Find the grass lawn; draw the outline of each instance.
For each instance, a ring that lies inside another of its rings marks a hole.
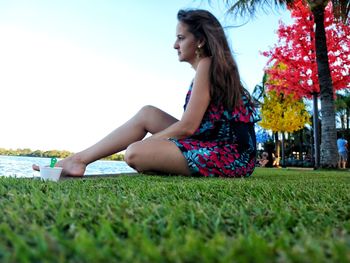
[[[26,179],[0,178],[0,262],[350,262],[350,171],[315,171],[257,168],[252,177],[244,179],[192,178],[181,177],[136,175],[76,180],[65,180],[57,183]]]

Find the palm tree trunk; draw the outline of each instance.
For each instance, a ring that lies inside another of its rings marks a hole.
[[[324,25],[324,5],[317,5],[312,10],[314,17],[316,27],[315,32],[316,59],[318,68],[318,75],[320,87],[321,111],[322,116],[321,135],[321,141],[320,166],[324,168],[337,168],[337,154],[336,135],[335,114],[335,110],[333,88],[329,65],[325,30]]]
[[[285,161],[285,132],[282,131],[282,135],[281,150],[281,164],[283,168],[286,168]]]
[[[303,155],[303,139],[304,129],[301,129],[299,132],[299,146],[298,144],[299,152],[299,160],[302,161],[304,160]]]
[[[319,134],[319,119],[318,102],[317,97],[318,95],[315,91],[313,94],[313,121],[314,141],[314,169],[318,169],[320,166],[320,146],[319,141],[320,143]]]
[[[274,137],[275,135],[275,158],[277,165],[279,165],[280,159],[280,149],[281,147],[279,139],[278,132],[275,132]]]

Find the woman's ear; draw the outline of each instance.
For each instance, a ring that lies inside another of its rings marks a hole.
[[[204,38],[203,40],[199,40],[197,46],[199,48],[200,48],[204,47],[205,43],[205,42]]]

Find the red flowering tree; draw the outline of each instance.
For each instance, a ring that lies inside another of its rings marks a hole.
[[[278,43],[269,51],[262,53],[269,58],[266,72],[271,80],[268,84],[268,88],[288,94],[293,93],[300,97],[304,97],[311,98],[314,93],[319,94],[319,84],[316,57],[314,22],[312,13],[302,1],[298,0],[294,5],[289,7],[291,14],[295,21],[293,25],[286,25],[281,22],[277,33],[279,37]],[[328,57],[333,84],[334,91],[341,89],[350,88],[350,26],[345,25],[341,22],[335,22],[332,11],[332,4],[330,1],[325,10],[325,25],[327,41]],[[284,65],[280,68],[278,65]]]
[[[278,32],[279,39],[277,44],[269,51],[263,52],[263,55],[269,57],[266,72],[269,76],[268,89],[272,89],[285,94],[295,93],[298,98],[306,97],[314,99],[314,115],[315,163],[315,167],[319,167],[319,151],[318,126],[317,122],[318,118],[317,100],[320,90],[318,71],[316,57],[314,18],[310,9],[302,0],[298,0],[293,2],[295,4],[288,6],[295,21],[293,25],[286,25],[281,22]],[[333,14],[331,1],[325,9],[325,16],[324,23],[327,42],[328,58],[334,91],[347,88],[350,88],[350,26],[344,24],[340,21],[335,21]]]

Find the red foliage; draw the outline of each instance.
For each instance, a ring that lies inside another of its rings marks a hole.
[[[267,63],[266,72],[269,77],[268,88],[287,94],[293,93],[300,97],[305,97],[310,98],[314,92],[319,93],[319,86],[317,70],[315,43],[315,31],[313,15],[307,6],[305,6],[301,0],[297,0],[294,5],[289,7],[291,14],[295,21],[293,25],[286,25],[281,22],[278,31],[279,41],[270,51],[263,52],[263,56],[270,57]],[[350,88],[350,26],[345,25],[341,22],[335,21],[332,11],[332,5],[330,1],[325,12],[325,25],[327,41],[328,55],[334,91],[346,88]]]

